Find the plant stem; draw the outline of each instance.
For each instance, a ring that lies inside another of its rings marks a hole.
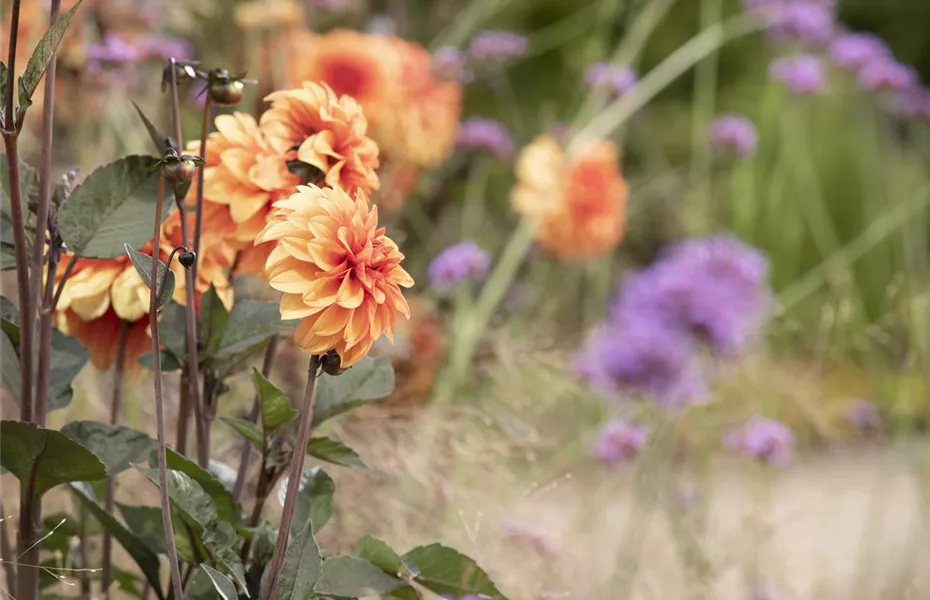
[[[39,570],[34,566],[40,563],[39,551],[40,547],[36,542],[36,535],[40,528],[38,508],[41,504],[35,497],[35,478],[31,477],[25,482],[21,482],[20,507],[17,556],[17,591],[14,597],[18,600],[36,600],[38,596],[38,576]]]
[[[11,132],[14,128],[14,110],[13,106],[14,90],[16,87],[13,83],[16,71],[16,54],[18,38],[18,28],[21,0],[13,0],[10,31],[9,48],[7,66],[8,67],[9,79],[6,91],[5,104],[5,110],[4,129],[9,127]]]
[[[77,508],[78,512],[78,525],[79,545],[78,552],[81,571],[79,576],[81,593],[83,597],[90,597],[91,591],[91,586],[89,573],[85,570],[89,568],[87,529],[86,525],[88,516],[87,508],[82,504]],[[103,587],[100,589],[106,590],[108,586],[108,581],[105,585],[102,581]]]
[[[11,590],[16,589],[16,579],[15,556],[12,545],[9,538],[6,524],[8,520],[2,504],[0,502],[0,557],[6,577],[6,589]]]
[[[78,257],[76,254],[72,254],[66,266],[65,270],[56,290],[53,298],[49,307],[50,312],[54,312],[64,288],[65,284],[69,278]]]
[[[261,515],[269,494],[271,485],[278,478],[269,476],[269,471],[266,466],[267,455],[263,454],[262,461],[262,466],[256,488],[256,494],[255,503],[249,521],[249,527],[255,528],[261,519]],[[252,539],[245,539],[240,553],[240,557],[243,563],[247,563],[252,543]]]
[[[123,375],[124,377],[126,347],[130,323],[121,320],[119,333],[112,394],[111,401],[109,422],[114,425],[118,423],[121,405]],[[108,531],[104,530],[102,542],[101,589],[107,598],[109,596],[109,587],[111,576],[112,537]],[[105,509],[108,513],[113,514],[115,499],[115,482],[111,476],[107,482],[105,501]]]
[[[267,572],[268,581],[266,590],[262,597],[266,600],[275,600],[279,576],[283,565],[299,490],[306,450],[311,435],[313,410],[316,398],[314,391],[316,378],[320,367],[320,358],[317,354],[310,358],[307,385],[302,408],[297,442],[292,453],[289,476],[286,495],[274,553]]]
[[[196,206],[195,227],[193,245],[193,250],[198,258],[200,255],[200,243],[202,227],[204,179],[204,173],[205,165],[201,165],[197,177]],[[205,97],[199,152],[199,156],[206,159],[206,147],[212,106],[212,102],[209,92]],[[196,280],[199,260],[190,268]]]
[[[163,406],[160,352],[157,311],[159,290],[157,295],[158,269],[157,244],[160,234],[164,197],[165,183],[164,175],[160,173],[155,215],[154,239],[150,296],[150,321],[153,355],[153,370],[156,411],[159,493],[162,512],[162,521],[166,543],[169,565],[175,598],[179,599],[183,598],[176,545],[172,523],[168,490],[164,408]]]
[[[21,315],[21,323],[34,325],[42,291],[42,274],[46,246],[51,198],[51,173],[55,84],[57,54],[53,53],[46,69],[42,118],[42,138],[39,167],[38,182],[39,187],[32,255],[32,288],[30,292],[29,312]],[[38,425],[44,427],[46,419],[49,381],[51,329],[51,314],[43,313],[39,318],[39,370],[37,377],[35,400],[35,420]],[[49,251],[49,261],[47,289],[45,303],[49,303],[54,287],[54,274],[52,258],[57,268],[58,252],[52,239]],[[58,19],[60,10],[60,0],[51,0],[49,26],[54,25]]]
[[[242,492],[251,457],[251,443],[247,440],[243,440],[242,449],[240,455],[240,463],[232,493],[234,499],[238,501]],[[279,342],[278,336],[273,336],[270,340],[265,353],[262,369],[262,375],[267,378],[271,371]],[[256,392],[249,418],[252,423],[256,422],[261,412],[261,402],[260,395]]]
[[[176,426],[176,451],[187,456],[188,441],[189,423],[191,415],[190,390],[190,379],[186,369],[182,369],[180,380],[180,392],[178,418]]]

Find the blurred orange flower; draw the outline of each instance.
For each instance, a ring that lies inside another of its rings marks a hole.
[[[378,144],[386,161],[409,162],[416,166],[435,166],[450,152],[454,143],[461,112],[462,88],[458,82],[440,81],[433,76],[431,55],[421,46],[394,36],[371,35],[354,31],[337,29],[322,35],[307,33],[297,36],[292,54],[295,58],[290,67],[290,81],[295,84],[307,81],[324,81],[338,94],[348,94],[360,103],[370,124],[370,134]]]
[[[303,319],[295,332],[295,342],[308,353],[321,354],[333,349],[338,352],[343,367],[352,366],[367,354],[373,342],[383,334],[392,339],[398,312],[409,319],[409,307],[399,287],[412,287],[414,279],[400,266],[403,256],[394,242],[386,236],[384,228],[378,228],[378,207],[371,207],[365,192],[357,191],[354,199],[340,188],[330,189],[309,185],[298,187],[297,193],[276,203],[272,221],[258,237],[258,242],[276,242],[266,265],[266,273],[270,286],[283,293],[280,307],[282,319]]]
[[[235,262],[237,250],[226,235],[231,231],[232,226],[225,208],[217,204],[205,202],[200,250],[197,260],[197,280],[195,284],[195,307],[199,312],[201,296],[209,290],[211,285],[215,287],[218,296],[227,309],[231,309],[233,301],[233,290],[227,274]],[[180,213],[175,211],[167,218],[162,226],[161,253],[167,256],[174,248],[183,244]],[[186,269],[176,260],[171,263],[171,268],[175,275],[175,291],[172,299],[186,307]],[[186,216],[188,226],[189,238],[193,237],[195,222],[195,211],[189,211]]]
[[[560,144],[550,136],[545,135],[537,138],[522,151],[516,166],[517,183],[511,194],[512,205],[516,211],[524,215],[539,218],[536,236],[541,246],[561,260],[592,259],[610,251],[618,245],[623,235],[628,187],[619,167],[619,154],[615,144],[603,141],[591,144],[574,156],[566,157]]]
[[[88,321],[81,320],[73,311],[66,311],[60,314],[58,322],[59,329],[77,338],[89,349],[91,364],[100,371],[105,371],[116,361],[118,354],[120,329],[122,321],[113,309],[109,309],[98,318]],[[139,357],[151,352],[151,339],[148,333],[148,319],[141,319],[128,324],[124,361],[124,368],[127,373],[139,372],[141,368],[137,361]]]

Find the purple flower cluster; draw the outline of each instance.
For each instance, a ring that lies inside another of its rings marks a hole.
[[[825,82],[825,75],[823,65],[820,59],[812,55],[803,54],[776,59],[771,63],[769,69],[771,76],[782,83],[793,93],[800,95],[813,95],[821,92]]]
[[[448,247],[433,259],[428,268],[428,273],[432,286],[440,291],[445,292],[451,291],[460,284],[470,281],[476,281],[484,278],[490,265],[490,255],[472,242],[467,241]]]
[[[638,454],[647,441],[648,433],[645,427],[624,420],[618,419],[605,424],[599,431],[595,440],[589,449],[591,455],[596,459],[611,465],[615,465],[626,462]]]
[[[189,59],[192,55],[192,48],[188,42],[174,38],[161,36],[151,35],[145,37],[138,43],[132,44],[128,43],[118,36],[111,34],[107,34],[102,39],[100,43],[89,45],[86,50],[86,55],[91,64],[98,68],[102,65],[113,65],[136,62],[142,60],[152,60],[165,61],[173,57],[179,60]]]
[[[621,96],[629,92],[634,88],[638,81],[636,73],[628,67],[623,65],[617,65],[606,62],[597,62],[588,67],[585,74],[585,82],[590,89],[607,89],[617,96]]]
[[[667,406],[701,402],[708,391],[697,360],[695,344],[702,341],[720,356],[732,356],[746,348],[758,335],[769,307],[770,295],[766,282],[768,262],[759,251],[728,235],[686,241],[668,249],[648,268],[628,279],[611,303],[607,321],[593,330],[575,364],[576,374],[596,387],[610,391],[631,391],[646,394]]]
[[[488,30],[477,34],[471,41],[468,48],[468,53],[473,60],[480,61],[505,60],[520,57],[527,53],[528,41],[526,37],[514,32],[498,30]]]
[[[102,39],[100,43],[89,45],[86,49],[86,58],[93,63],[102,63],[111,64],[133,62],[139,60],[144,55],[138,46],[129,44],[119,37],[112,34],[107,34]]]
[[[833,37],[837,27],[834,7],[822,2],[811,0],[789,0],[770,7],[767,15],[769,20],[768,33],[772,39],[782,42],[796,42],[809,45],[820,46],[830,41]]]
[[[784,466],[790,461],[792,447],[794,443],[794,436],[790,429],[782,422],[757,415],[753,415],[740,427],[731,431],[724,436],[723,442],[725,447],[732,451],[744,454],[775,466]]]
[[[882,40],[874,35],[862,33],[848,33],[836,38],[829,46],[829,54],[833,63],[844,69],[857,71],[872,62],[888,60],[891,56],[891,52]]]
[[[858,79],[860,88],[866,91],[888,90],[902,92],[913,88],[919,81],[913,68],[889,58],[870,61],[860,69]]]
[[[507,160],[513,156],[514,150],[514,143],[506,128],[498,120],[481,118],[472,118],[465,121],[460,125],[457,136],[456,145],[460,148],[468,150],[487,150],[493,153],[501,160]]]
[[[751,120],[742,115],[731,114],[719,117],[711,125],[709,135],[711,146],[742,157],[750,157],[754,155],[757,147],[758,137],[755,126]]]
[[[433,55],[432,62],[432,69],[435,76],[441,80],[450,81],[458,81],[464,83],[470,82],[473,76],[467,68],[468,57],[456,48],[449,46],[440,47]]]

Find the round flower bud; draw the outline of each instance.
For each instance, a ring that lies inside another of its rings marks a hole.
[[[167,161],[163,164],[162,169],[166,180],[172,183],[181,183],[189,181],[194,177],[197,169],[196,163],[192,160],[181,157],[177,160]]]
[[[178,260],[182,266],[186,269],[191,268],[194,264],[196,260],[196,254],[192,251],[187,251],[182,253],[178,256]]]
[[[244,86],[243,82],[236,80],[214,80],[209,83],[208,90],[209,97],[213,103],[222,106],[232,106],[236,105],[242,100],[244,93]]]

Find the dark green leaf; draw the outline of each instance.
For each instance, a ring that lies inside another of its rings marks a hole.
[[[113,581],[121,591],[141,599],[142,593],[140,589],[138,577],[132,573],[116,567],[111,567],[111,573]]]
[[[395,552],[384,542],[369,535],[366,535],[358,541],[355,548],[354,555],[358,557],[366,560],[377,566],[386,573],[392,575],[397,575],[407,570],[400,556]]]
[[[230,426],[260,449],[263,447],[263,437],[261,432],[255,424],[245,419],[225,417],[221,417],[221,420]]]
[[[107,478],[105,466],[90,451],[58,431],[40,428],[32,423],[0,420],[0,464],[19,479],[21,483],[32,482],[32,497],[37,499],[50,489],[60,484],[78,481],[93,481]]]
[[[200,568],[210,580],[219,596],[223,600],[238,600],[238,594],[232,581],[224,574],[204,564],[200,564]]]
[[[240,540],[234,528],[228,523],[224,521],[219,521],[212,527],[204,532],[203,542],[209,553],[213,558],[215,566],[232,577],[233,581],[242,589],[246,590],[245,569],[235,549]]]
[[[125,244],[125,250],[137,272],[140,276],[145,284],[151,289],[152,285],[152,256],[141,253],[137,251],[128,244]],[[159,258],[157,270],[157,282],[160,287],[164,280],[164,289],[156,288],[156,293],[159,294],[158,299],[158,306],[160,307],[171,300],[175,286],[175,278],[174,273],[169,270],[166,277],[165,274],[167,267]]]
[[[310,440],[307,447],[307,453],[314,457],[324,461],[343,466],[367,469],[367,466],[358,454],[352,449],[346,446],[337,440],[327,437],[315,437]]]
[[[385,356],[375,359],[367,357],[358,362],[354,367],[337,376],[322,374],[317,383],[319,387],[317,402],[314,411],[314,423],[318,424],[328,419],[362,405],[388,396],[394,389],[394,374],[391,357]]]
[[[308,523],[312,523],[313,530],[318,533],[332,516],[334,509],[334,500],[335,486],[333,481],[327,473],[318,467],[304,470],[301,478],[291,530],[294,536],[305,527]],[[283,506],[287,485],[280,487],[279,500]]]
[[[5,63],[0,60],[0,102],[5,102],[6,95],[7,91],[7,87],[9,83],[9,70]]]
[[[160,340],[165,348],[179,360],[177,361],[183,362],[186,355],[186,309],[175,302],[164,307],[161,312],[161,318],[159,330],[160,334]]]
[[[191,477],[209,496],[215,504],[217,514],[220,519],[234,523],[238,521],[240,516],[240,509],[238,504],[223,484],[210,472],[201,468],[197,464],[169,448],[167,452],[167,465],[169,469],[182,472]],[[153,451],[150,461],[151,464],[157,464],[157,457]]]
[[[156,554],[138,535],[118,521],[115,517],[94,501],[92,494],[85,484],[72,484],[71,488],[73,496],[81,502],[88,510],[126,551],[138,565],[144,575],[160,596],[159,560]]]
[[[162,512],[160,507],[150,506],[135,506],[122,504],[116,503],[129,529],[151,549],[157,553],[163,554],[167,552],[165,543],[163,526],[161,516]]]
[[[28,207],[29,199],[38,193],[38,183],[36,171],[21,159],[18,164],[21,204],[25,219],[28,215]],[[0,161],[0,211],[7,220],[11,214],[11,207],[10,202],[11,196],[9,163],[5,154]]]
[[[146,116],[137,104],[133,101],[131,101],[138,114],[142,120],[151,139],[155,148],[156,154],[159,156],[163,156],[168,148],[166,141],[168,137],[160,132],[157,128]]]
[[[105,464],[108,474],[112,476],[128,469],[135,463],[143,462],[155,445],[154,441],[144,433],[128,427],[87,420],[71,422],[63,427],[61,432],[90,450]]]
[[[217,510],[214,502],[198,483],[186,473],[174,470],[168,470],[167,476],[169,498],[174,509],[178,511],[188,523],[197,529],[196,533],[200,534],[207,528],[215,524],[217,517]],[[156,469],[138,469],[157,486],[159,485],[158,474]]]
[[[16,259],[15,248],[13,244],[5,242],[0,242],[0,271],[12,270],[16,268]],[[10,239],[12,237],[12,233],[7,234],[6,229],[0,229],[0,238]],[[6,226],[6,222],[0,222],[0,227]]]
[[[365,560],[351,556],[336,556],[323,562],[320,576],[315,587],[316,594],[328,594],[356,598],[362,596],[370,596],[387,593],[405,585],[402,580],[389,576],[375,565]]]
[[[125,254],[125,244],[140,248],[150,241],[153,233],[153,222],[157,196],[159,175],[147,170],[158,162],[156,157],[132,155],[119,159],[95,170],[77,187],[59,213],[60,233],[70,250],[80,256],[90,258],[115,258]],[[162,219],[168,214],[172,202],[164,201]]]
[[[215,356],[230,356],[241,352],[279,333],[295,328],[298,321],[281,319],[278,302],[244,299],[237,301],[234,305],[215,352]]]
[[[70,551],[72,540],[79,536],[78,519],[73,516],[61,512],[44,516],[43,521],[43,527],[42,531],[45,532],[41,544],[41,549],[47,551],[65,554]]]
[[[163,349],[160,353],[161,360],[160,365],[162,373],[178,371],[182,368],[175,355]],[[154,371],[154,361],[152,352],[141,356],[137,360],[138,364],[150,371]]]
[[[314,587],[321,573],[322,559],[319,547],[313,535],[312,527],[308,525],[293,537],[288,544],[282,569],[280,573],[276,596],[276,600],[303,600],[312,596]]]
[[[289,398],[272,383],[262,375],[258,369],[254,369],[253,378],[257,392],[261,401],[261,413],[263,432],[266,440],[270,439],[270,434],[282,426],[292,422],[299,412],[293,408]]]
[[[84,0],[79,0],[72,8],[60,16],[54,25],[50,27],[39,41],[28,62],[25,70],[20,80],[20,110],[24,110],[28,106],[33,95],[61,41],[75,12]]]
[[[416,575],[415,580],[428,589],[440,595],[450,594],[459,596],[471,594],[480,594],[494,600],[506,600],[505,596],[500,592],[487,574],[479,567],[475,561],[453,549],[434,542],[434,544],[417,547],[404,555],[403,560]]]
[[[20,322],[18,306],[6,297],[0,297],[0,328],[16,348],[19,344],[19,322]]]
[[[200,315],[199,319],[200,337],[201,342],[206,346],[208,354],[214,352],[218,346],[225,327],[229,318],[229,313],[217,293],[215,288],[212,284],[207,292],[203,296],[200,303]]]

